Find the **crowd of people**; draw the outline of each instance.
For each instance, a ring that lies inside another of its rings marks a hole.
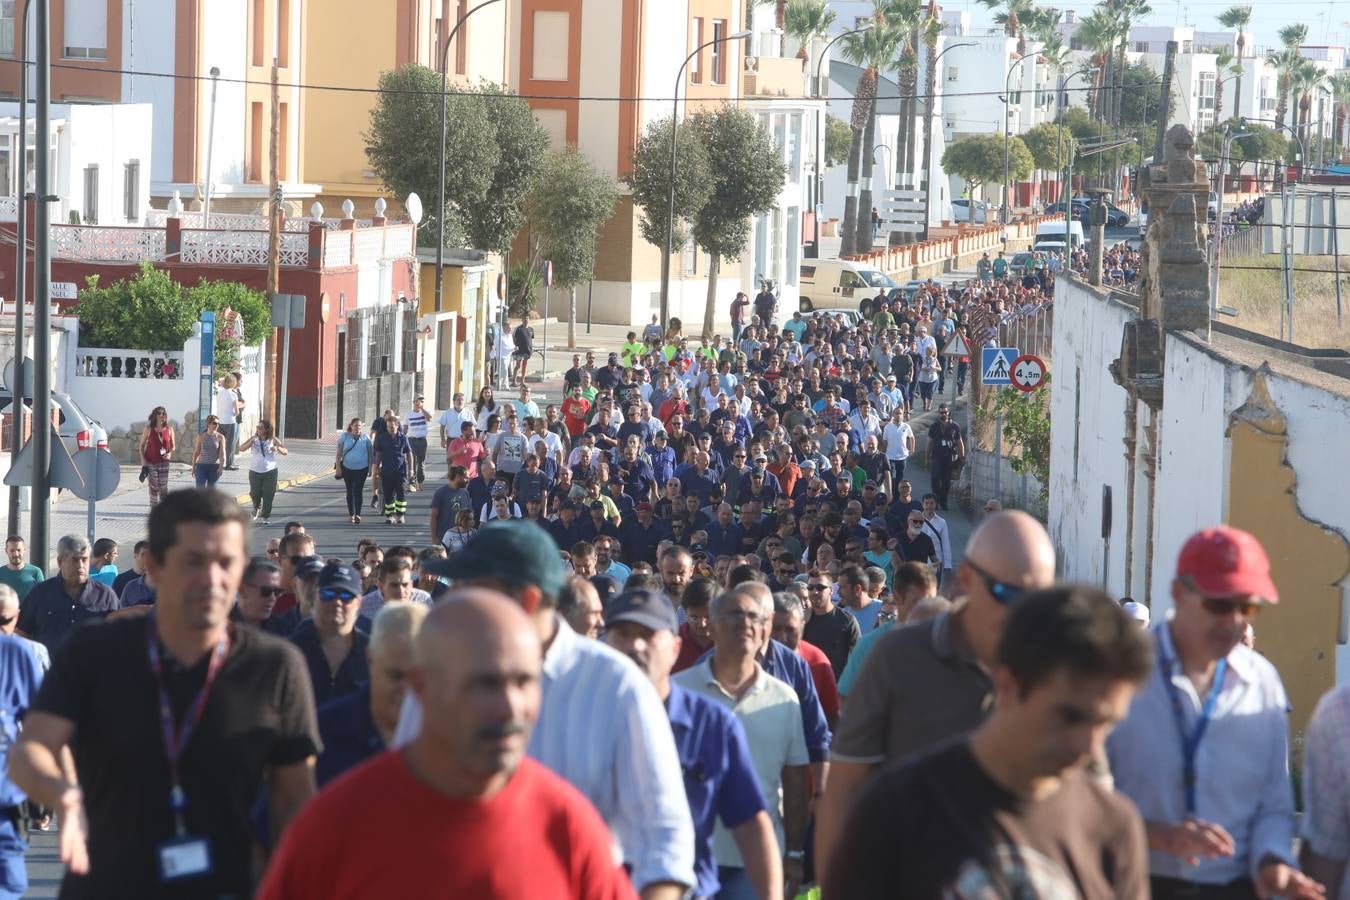
[[[209,486],[159,492],[127,570],[118,571],[116,544],[62,537],[50,579],[11,536],[0,576],[0,710],[7,727],[0,896],[23,895],[26,828],[56,823],[67,897],[459,897],[692,898],[1047,897],[1319,897],[1337,893],[1350,853],[1350,780],[1342,772],[1350,691],[1333,691],[1314,714],[1305,751],[1301,861],[1296,855],[1285,696],[1277,671],[1242,640],[1258,610],[1279,600],[1264,550],[1244,531],[1204,528],[1178,548],[1167,618],[1082,585],[1057,584],[1055,546],[1039,521],[988,499],[964,548],[947,518],[968,440],[941,399],[946,378],[962,393],[969,365],[940,351],[956,333],[974,348],[989,338],[975,326],[1048,305],[1049,267],[991,278],[876,299],[874,315],[859,322],[795,313],[780,325],[774,299],[740,297],[732,339],[699,346],[655,322],[605,361],[574,356],[558,403],[541,402],[527,385],[500,401],[489,386],[437,413],[424,405],[349,424],[334,445],[333,476],[344,483],[348,526],[361,526],[370,483],[387,524],[426,520],[419,546],[382,541],[368,523],[345,545],[325,546],[297,519],[251,557],[249,520],[271,516],[270,494],[244,507]],[[439,438],[446,481],[429,491],[427,456]],[[239,452],[284,450],[263,428]],[[917,436],[910,415],[936,413]],[[219,464],[224,439],[201,450]],[[914,486],[918,458],[929,481]]]

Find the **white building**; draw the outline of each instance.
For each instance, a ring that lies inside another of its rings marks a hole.
[[[51,174],[53,191],[61,199],[52,212],[52,222],[109,225],[141,225],[149,208],[153,113],[150,104],[59,104],[51,107]],[[17,102],[0,103],[0,217],[12,221],[17,214],[20,177],[18,156],[19,114]],[[28,184],[33,179],[35,135],[32,104],[28,108],[27,167]]]

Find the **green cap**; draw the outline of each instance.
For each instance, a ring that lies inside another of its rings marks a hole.
[[[559,549],[551,534],[532,522],[518,519],[494,521],[479,530],[463,549],[446,559],[428,559],[421,563],[422,570],[457,580],[496,578],[512,584],[537,586],[545,596],[556,598],[563,587],[565,576]]]

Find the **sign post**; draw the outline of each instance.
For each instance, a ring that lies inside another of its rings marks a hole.
[[[1011,385],[1024,393],[1031,393],[1043,385],[1048,372],[1046,364],[1037,356],[1026,354],[1017,357],[1012,364],[1010,372],[1011,378]]]
[[[291,341],[291,333],[293,329],[305,327],[305,294],[272,294],[272,326],[284,329],[281,386],[279,392],[277,419],[275,426],[277,439],[285,439],[286,402],[288,393],[288,383]]]
[[[214,406],[215,382],[214,350],[216,325],[214,311],[203,311],[200,318],[201,331],[199,386],[198,426],[199,434],[205,431],[207,417],[212,414]]]
[[[545,295],[544,308],[541,381],[546,377],[547,369],[548,335],[548,326],[550,291],[553,280],[553,265],[551,260],[543,260],[543,279]]]

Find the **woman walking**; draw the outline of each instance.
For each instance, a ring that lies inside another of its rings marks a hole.
[[[347,428],[338,438],[335,468],[337,475],[345,484],[350,524],[357,524],[361,522],[360,512],[363,506],[364,488],[373,467],[373,448],[370,438],[362,433],[362,420],[358,417],[351,420]]]
[[[198,488],[206,487],[215,488],[224,468],[226,459],[226,439],[220,428],[220,423],[217,415],[209,415],[205,421],[205,430],[196,436],[192,460],[195,483]]]
[[[925,412],[931,410],[934,390],[939,379],[939,361],[934,347],[926,347],[924,360],[918,376],[919,386]]]
[[[376,431],[373,443],[376,470],[379,476],[380,489],[387,524],[404,524],[407,505],[405,497],[406,478],[411,469],[413,455],[411,446],[399,426],[398,419],[391,411],[387,411],[383,423],[383,428]]]
[[[159,405],[151,411],[140,440],[140,454],[149,493],[150,507],[156,506],[168,491],[170,460],[175,448],[175,431],[168,425],[167,410]]]
[[[491,415],[498,413],[498,406],[494,399],[492,388],[486,385],[481,388],[477,401],[474,405],[474,415],[476,427],[479,432],[488,432],[488,420]]]
[[[276,439],[272,423],[265,419],[259,421],[254,433],[239,446],[239,452],[251,451],[249,471],[250,497],[252,502],[254,519],[262,518],[264,525],[270,524],[270,516],[278,479],[278,455],[288,455],[288,450]]]

